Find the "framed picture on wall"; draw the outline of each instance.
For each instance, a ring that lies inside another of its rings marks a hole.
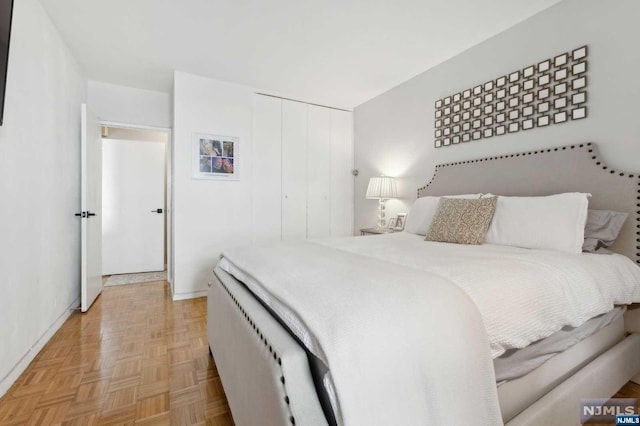
[[[194,133],[192,137],[192,179],[223,180],[239,180],[239,137],[199,133]]]

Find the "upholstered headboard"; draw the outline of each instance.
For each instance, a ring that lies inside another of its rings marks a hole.
[[[418,197],[434,195],[453,195],[467,193],[490,193],[508,196],[533,196],[550,195],[565,192],[587,192],[593,194],[588,203],[590,208],[628,212],[629,216],[616,242],[610,249],[628,257],[640,265],[640,172],[628,173],[610,168],[600,159],[594,143],[580,144],[513,154],[508,154],[473,160],[437,165],[431,181],[426,185],[418,189]]]

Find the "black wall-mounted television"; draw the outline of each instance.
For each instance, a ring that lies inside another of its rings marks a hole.
[[[9,52],[13,6],[14,0],[0,0],[0,127],[3,123],[6,86]]]

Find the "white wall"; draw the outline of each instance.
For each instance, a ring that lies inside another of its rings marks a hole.
[[[252,226],[251,184],[253,89],[244,86],[217,81],[176,71],[174,78],[174,264],[174,298],[178,299],[206,294],[207,285],[219,255],[224,248],[251,242]],[[240,138],[240,181],[195,180],[191,178],[191,140],[193,132],[235,136]]]
[[[435,164],[462,159],[469,159],[504,153],[590,141],[597,143],[605,161],[617,170],[640,171],[640,86],[636,81],[640,66],[640,56],[638,52],[640,4],[637,0],[565,0],[485,42],[418,76],[355,109],[355,162],[360,174],[356,181],[356,228],[375,225],[377,201],[364,199],[369,176],[382,174],[397,176],[401,199],[388,202],[388,216],[400,211],[407,211],[416,194],[416,190],[431,178]],[[588,98],[588,119],[496,137],[438,149],[434,149],[434,104],[435,100],[585,44],[589,45]]]
[[[80,178],[79,174],[80,148],[80,104],[86,101],[86,80],[60,36],[37,0],[15,0],[7,85],[4,124],[0,129],[0,197],[2,204],[0,211],[0,272],[0,396],[4,393],[67,316],[72,305],[76,305],[79,297],[79,220],[73,214],[79,210]]]
[[[88,104],[101,121],[107,121],[125,124],[143,125],[157,127],[170,128],[172,123],[172,104],[171,95],[167,93],[133,88],[90,80],[88,84]]]

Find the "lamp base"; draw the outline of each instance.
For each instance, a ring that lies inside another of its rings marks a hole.
[[[384,228],[385,226],[385,204],[386,200],[382,199],[379,200],[378,213],[378,218],[377,227],[380,228]]]

